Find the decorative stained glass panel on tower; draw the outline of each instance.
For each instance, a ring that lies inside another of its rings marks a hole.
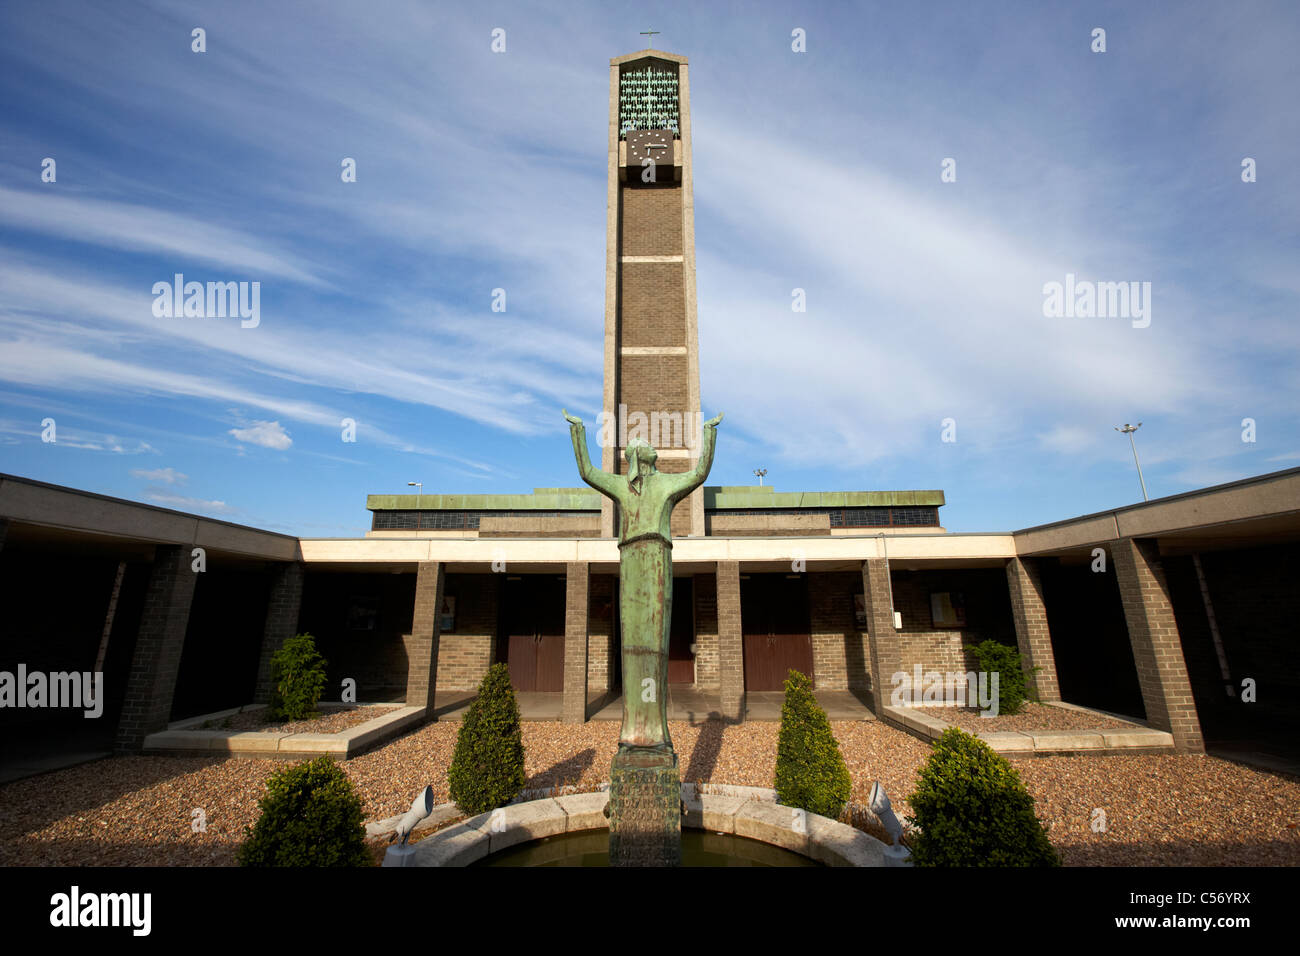
[[[672,130],[675,137],[680,138],[679,119],[678,75],[675,67],[648,65],[644,67],[630,69],[621,74],[619,92],[619,124],[620,138],[625,140],[627,132],[635,130]]]

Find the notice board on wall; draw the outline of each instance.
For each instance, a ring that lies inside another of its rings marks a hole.
[[[932,627],[964,627],[966,623],[966,612],[963,592],[932,592],[930,598],[932,621]]]

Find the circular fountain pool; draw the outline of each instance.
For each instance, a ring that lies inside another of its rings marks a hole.
[[[817,861],[774,845],[733,835],[686,829],[682,833],[682,867],[733,867],[822,866]],[[607,830],[593,830],[554,836],[532,841],[494,853],[477,862],[473,866],[522,866],[605,867],[609,865],[609,834]]]

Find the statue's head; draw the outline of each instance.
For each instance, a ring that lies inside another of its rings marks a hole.
[[[625,448],[625,456],[628,463],[628,479],[633,491],[640,494],[640,481],[647,475],[654,472],[657,453],[653,447],[642,438],[633,438]]]

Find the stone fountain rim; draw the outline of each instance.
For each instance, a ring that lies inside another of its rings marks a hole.
[[[700,792],[683,787],[687,811],[682,826],[744,837],[779,847],[831,866],[895,866],[882,842],[856,828],[825,817],[777,804],[768,789],[732,786],[718,788],[724,793]],[[608,799],[607,792],[592,792],[549,797],[513,804],[465,820],[414,843],[402,866],[466,866],[511,847],[547,837],[609,828],[604,812]]]

